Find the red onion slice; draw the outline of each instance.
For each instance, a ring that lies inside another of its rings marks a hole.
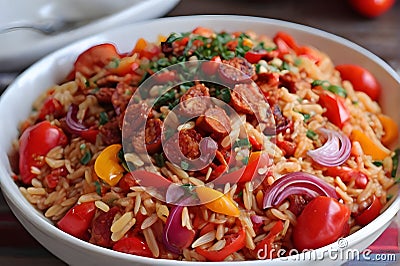
[[[288,196],[293,195],[307,195],[310,197],[314,198],[318,196],[326,196],[338,199],[335,188],[321,179],[311,174],[303,172],[293,172],[283,176],[277,180],[265,191],[265,195],[263,201],[263,207],[267,208],[278,205],[284,201]]]
[[[351,143],[349,138],[341,132],[327,129],[323,128],[319,128],[318,131],[325,135],[328,138],[324,145],[314,150],[307,151],[307,155],[311,157],[315,162],[321,165],[330,167],[342,165],[345,161],[349,158],[351,150]]]
[[[167,219],[165,227],[164,227],[162,240],[166,248],[170,251],[177,254],[181,254],[183,249],[189,247],[192,243],[194,239],[195,235],[195,231],[182,226],[182,216],[183,210],[186,204],[184,199],[180,205],[174,206],[171,210]],[[192,201],[189,197],[187,200]]]

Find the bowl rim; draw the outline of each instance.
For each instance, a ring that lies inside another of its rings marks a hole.
[[[29,221],[34,226],[45,234],[60,238],[67,244],[95,253],[103,253],[116,258],[121,258],[132,262],[151,263],[157,262],[162,265],[177,263],[185,265],[204,263],[205,262],[192,262],[163,259],[148,258],[119,252],[92,244],[74,237],[62,231],[55,226],[48,226],[50,222],[42,215],[27,216],[35,212],[40,214],[21,194],[17,195],[12,193],[19,189],[12,179],[9,174],[9,169],[4,169],[4,167],[0,167],[0,182],[3,193],[6,197],[7,202],[10,202],[18,208]],[[309,32],[314,35],[325,38],[332,42],[339,43],[352,50],[356,50],[361,54],[377,64],[386,72],[400,84],[400,77],[386,62],[376,55],[359,45],[346,39],[323,30],[297,23],[276,19],[250,16],[234,15],[190,15],[186,16],[181,16],[161,18],[124,25],[117,29],[118,33],[134,28],[138,28],[144,26],[149,26],[160,23],[170,23],[175,24],[187,20],[195,20],[199,23],[209,20],[217,22],[238,21],[245,23],[270,24],[284,26],[300,32]],[[4,105],[6,100],[12,92],[14,85],[25,80],[34,70],[38,69],[51,58],[56,58],[78,47],[92,45],[96,42],[97,36],[106,34],[107,36],[114,35],[110,32],[117,30],[112,29],[99,34],[94,35],[75,42],[53,52],[38,61],[21,73],[17,78],[6,90],[0,98],[0,108]],[[385,210],[373,221],[356,232],[344,238],[348,241],[350,246],[365,239],[369,236],[368,232],[373,232],[391,221],[400,208],[400,197],[398,193],[389,207]],[[260,263],[258,259],[253,261],[235,262],[219,262],[220,265],[243,263],[249,264]],[[324,249],[336,247],[338,243],[333,243],[315,250],[318,253],[322,253]],[[297,255],[284,257],[287,261],[295,260]],[[282,258],[278,258],[274,260],[282,260]]]

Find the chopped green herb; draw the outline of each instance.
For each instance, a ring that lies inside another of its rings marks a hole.
[[[158,98],[156,100],[154,104],[155,107],[158,108],[164,105],[167,105],[172,102],[175,101],[175,90],[172,89],[165,92]]]
[[[106,68],[118,68],[120,61],[120,59],[118,58],[114,58],[114,59],[110,61]]]
[[[95,181],[96,194],[97,193],[100,197],[101,195],[101,185],[99,181]]]
[[[167,43],[171,43],[182,38],[183,36],[181,34],[175,33],[171,33],[168,38],[167,38],[165,42]]]
[[[245,157],[241,160],[244,165],[247,165],[249,160],[249,157],[247,156]]]
[[[393,195],[392,194],[388,194],[386,198],[387,201],[390,201],[393,197]]]
[[[82,150],[86,149],[86,144],[84,143],[83,142],[80,146],[80,150]]]
[[[399,148],[395,150],[395,155],[392,157],[393,167],[391,174],[392,177],[396,177],[397,172],[399,164],[399,158],[400,152],[400,148]]]
[[[331,85],[327,87],[327,90],[344,98],[348,97],[347,96],[347,93],[345,89],[339,86],[333,85]]]
[[[314,140],[318,137],[318,134],[314,132],[315,131],[309,129],[308,131],[307,129],[306,135],[309,139]]]
[[[310,114],[302,113],[302,114],[304,118],[304,120],[303,118],[304,122],[307,122],[311,117],[311,115]]]
[[[352,101],[353,106],[354,105],[358,105],[358,101]]]
[[[165,162],[164,158],[163,153],[158,154],[157,152],[155,155],[154,153],[154,156],[155,162],[158,167],[163,167],[165,166]]]
[[[128,165],[127,161],[125,159],[123,149],[121,148],[118,153],[117,156],[121,163],[121,164],[126,171],[129,172],[132,168],[129,166]]]
[[[242,139],[236,140],[234,144],[233,143],[233,148],[240,147],[245,147],[250,145],[250,143],[248,139],[246,138]]]
[[[99,115],[99,121],[100,125],[102,125],[106,124],[109,120],[108,116],[106,112],[101,112]]]
[[[314,87],[316,86],[320,86],[325,90],[327,90],[333,93],[345,98],[347,97],[347,93],[345,89],[339,86],[335,85],[331,85],[328,81],[324,80],[315,80],[310,84]]]
[[[96,94],[100,89],[97,87],[93,89],[90,91],[90,94]]]
[[[282,66],[281,65],[282,70],[290,70],[290,65],[285,61],[283,61]]]
[[[255,66],[255,70],[258,75],[260,73],[261,65],[257,63]]]
[[[87,149],[80,161],[81,164],[83,165],[87,165],[90,161],[92,157],[92,155],[90,151],[88,150]]]
[[[188,170],[189,168],[189,163],[185,161],[182,161],[181,164],[181,168],[184,170]]]
[[[383,165],[384,164],[380,161],[375,161],[372,163],[376,166],[378,166],[378,167]]]
[[[226,88],[221,88],[223,89],[219,90],[219,96],[218,98],[227,103],[229,103],[231,99],[230,89]]]
[[[90,81],[87,79],[85,79],[85,83],[84,83],[86,87],[90,87]]]
[[[243,190],[241,191],[237,194],[237,197],[242,197],[243,195]]]

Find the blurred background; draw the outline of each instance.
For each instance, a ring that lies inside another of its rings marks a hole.
[[[284,20],[314,27],[338,35],[356,43],[371,51],[391,65],[400,74],[400,1],[388,0],[377,1],[373,0],[250,0],[184,0],[171,2],[170,6],[166,7],[165,3],[173,0],[164,0],[163,10],[158,6],[153,6],[149,13],[140,13],[121,22],[116,27],[124,23],[131,23],[135,20],[146,19],[153,17],[210,14],[229,14],[255,16]],[[43,248],[32,238],[18,222],[5,203],[0,195],[0,265],[21,265],[30,262],[36,265],[63,265],[63,263]],[[9,84],[29,65],[14,69],[3,62],[0,67],[0,95]],[[8,12],[7,7],[11,5],[10,1],[0,0],[1,12]],[[398,233],[399,229],[393,227],[387,234],[392,235]],[[91,32],[101,32],[105,28],[93,28]],[[50,38],[36,33],[36,38]],[[152,2],[149,0],[137,1],[136,2]],[[380,2],[377,6],[373,2]],[[74,0],[77,6],[79,1]],[[5,23],[3,15],[3,21],[0,22]]]

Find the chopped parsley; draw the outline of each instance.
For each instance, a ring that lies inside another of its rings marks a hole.
[[[86,150],[80,161],[81,164],[83,165],[87,165],[90,161],[92,157],[92,155],[90,151],[88,150]]]
[[[307,129],[306,135],[309,139],[314,140],[316,140],[318,136],[318,134],[314,132],[315,131],[309,129],[308,131]]]

